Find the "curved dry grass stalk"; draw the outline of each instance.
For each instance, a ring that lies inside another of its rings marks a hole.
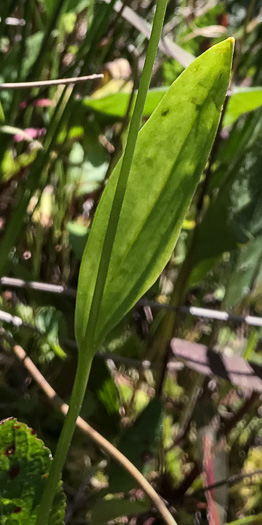
[[[8,83],[0,83],[0,90],[11,89],[24,89],[29,88],[48,87],[62,85],[74,84],[96,79],[102,78],[105,76],[102,74],[95,74],[86,76],[79,77],[75,77],[62,79],[58,79],[41,81],[24,82]]]

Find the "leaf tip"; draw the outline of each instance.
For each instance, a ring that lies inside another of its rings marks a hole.
[[[235,42],[235,38],[231,36],[232,37],[230,37],[212,47],[214,48],[218,48],[224,53],[228,53],[232,56],[234,50]]]
[[[229,43],[233,53],[234,50],[235,44],[235,38],[232,36],[230,37],[225,41]]]

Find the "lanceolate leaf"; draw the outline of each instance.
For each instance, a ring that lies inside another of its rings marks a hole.
[[[0,521],[1,525],[9,524],[16,525],[34,525],[36,520],[36,513],[42,494],[45,481],[49,471],[52,459],[50,451],[41,440],[36,437],[35,432],[24,424],[19,422],[14,417],[0,422]],[[61,485],[57,489],[49,521],[49,525],[62,525],[64,522],[65,506],[65,499]]]
[[[181,226],[207,160],[218,126],[221,110],[229,82],[233,44],[233,40],[229,39],[210,49],[191,64],[174,83],[163,98],[155,111],[140,132],[113,246],[101,304],[92,314],[96,320],[96,329],[92,343],[96,346],[101,343],[105,336],[156,280],[168,261],[177,240]],[[88,320],[90,313],[100,259],[121,164],[121,158],[107,185],[97,211],[82,261],[79,281],[76,312],[76,335],[80,351],[86,347],[88,335]]]

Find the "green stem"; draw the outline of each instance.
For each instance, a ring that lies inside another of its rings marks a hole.
[[[121,211],[131,166],[147,93],[149,86],[156,54],[164,20],[165,12],[168,0],[158,0],[150,39],[133,115],[131,120],[129,132],[113,203],[101,256],[93,299],[87,328],[85,342],[88,337],[88,353],[85,348],[79,348],[79,362],[68,413],[63,428],[45,487],[38,511],[36,525],[47,525],[55,493],[74,431],[76,420],[79,414],[84,396],[94,353],[96,349],[94,343],[97,316],[99,311],[108,270],[117,227]]]
[[[76,421],[81,409],[91,368],[92,359],[85,357],[85,359],[79,359],[75,380],[68,411],[59,440],[54,459],[52,463],[38,511],[37,516],[36,525],[47,525],[53,501],[57,488],[63,466],[65,462],[69,446],[71,442],[75,428]],[[89,356],[86,351],[85,356]]]
[[[146,58],[140,81],[137,97],[133,114],[130,125],[125,151],[123,157],[119,176],[109,219],[100,260],[94,293],[85,337],[88,337],[88,341],[93,342],[95,338],[96,323],[100,307],[105,283],[118,224],[131,167],[145,102],[150,83],[154,63],[163,25],[166,7],[168,0],[158,0],[150,40],[148,46]]]

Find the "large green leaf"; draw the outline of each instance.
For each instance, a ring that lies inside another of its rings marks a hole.
[[[43,490],[44,484],[50,468],[52,457],[49,449],[45,447],[43,442],[35,436],[35,432],[24,424],[19,422],[14,417],[0,422],[0,521],[1,525],[34,525],[36,520],[36,513]],[[64,522],[65,508],[65,499],[61,484],[57,489],[49,521],[49,525],[62,525]]]
[[[171,86],[151,117],[140,131],[127,187],[115,236],[101,304],[91,311],[96,320],[96,328],[92,342],[96,346],[156,280],[169,259],[178,237],[186,212],[191,201],[208,157],[217,130],[222,106],[228,86],[232,58],[233,40],[229,39],[211,48],[193,62]],[[82,261],[78,289],[76,312],[76,335],[80,351],[86,347],[88,321],[91,309],[100,259],[121,164],[121,158],[110,178],[98,207]]]

